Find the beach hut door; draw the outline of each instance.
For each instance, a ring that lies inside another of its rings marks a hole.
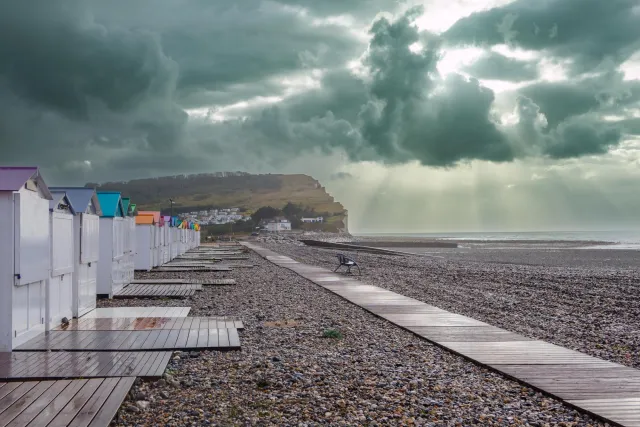
[[[82,214],[81,232],[80,263],[78,275],[78,315],[80,316],[95,308],[96,304],[97,284],[97,273],[99,254],[99,216],[88,214]]]

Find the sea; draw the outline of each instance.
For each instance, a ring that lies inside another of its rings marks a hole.
[[[616,249],[633,249],[640,250],[640,230],[612,230],[610,231],[537,231],[515,232],[449,232],[427,233],[356,233],[357,236],[376,237],[411,238],[427,238],[443,240],[453,240],[462,241],[469,240],[490,242],[495,241],[568,241],[591,242],[607,242],[612,244],[597,246],[591,246],[591,248]]]

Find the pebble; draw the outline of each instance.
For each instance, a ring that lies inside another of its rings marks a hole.
[[[142,425],[309,425],[505,425],[552,425],[564,422],[577,426],[603,425],[584,414],[580,414],[555,400],[480,367],[437,347],[355,306],[286,269],[278,267],[252,253],[249,260],[258,267],[222,273],[195,272],[155,274],[154,277],[189,278],[223,277],[236,279],[236,286],[211,286],[187,300],[99,300],[99,306],[153,305],[192,306],[190,316],[226,315],[242,319],[246,329],[241,332],[242,352],[202,352],[198,358],[180,354],[178,359],[171,360],[163,380],[137,383],[113,422],[119,426]],[[128,411],[138,393],[158,397],[147,410],[136,412]],[[328,329],[335,329],[344,333],[341,340],[322,339],[322,332]],[[295,318],[297,325],[293,327],[271,327],[266,324]],[[521,405],[505,407],[505,399]],[[136,273],[137,277],[144,278],[146,273]]]

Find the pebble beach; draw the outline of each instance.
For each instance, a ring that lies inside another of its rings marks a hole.
[[[557,249],[567,244],[502,248],[502,244],[495,244],[461,249],[425,250],[430,255],[415,255],[407,254],[399,256],[344,252],[357,259],[362,268],[362,277],[354,276],[368,283],[408,296],[449,311],[468,316],[528,337],[542,340],[634,368],[640,368],[640,258],[637,251],[629,251],[567,248]],[[308,247],[288,239],[267,239],[259,244],[302,262],[333,269],[337,265],[335,255],[343,250]]]
[[[300,277],[251,253],[249,262],[257,266],[218,273],[199,272],[154,274],[154,278],[234,278],[238,284],[230,286],[209,286],[189,299],[154,299],[100,300],[98,306],[192,306],[190,316],[233,316],[245,322],[245,330],[241,332],[242,350],[237,352],[175,352],[163,379],[156,381],[138,380],[120,409],[112,425],[126,426],[143,425],[183,426],[220,425],[300,426],[339,425],[480,425],[583,426],[603,424],[551,398],[467,361],[381,319]],[[298,244],[272,243],[262,244],[287,255],[330,267],[335,251],[306,248]],[[411,256],[400,260],[394,258],[395,268],[413,272]],[[364,268],[363,281],[383,272],[368,267],[365,255],[360,255]]]

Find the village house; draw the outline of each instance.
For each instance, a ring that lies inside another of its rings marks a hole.
[[[301,218],[301,221],[304,223],[323,223],[324,219],[322,216],[318,216],[320,217],[310,218]]]
[[[263,228],[270,232],[291,231],[291,222],[287,219],[283,217],[277,217],[264,222]]]

